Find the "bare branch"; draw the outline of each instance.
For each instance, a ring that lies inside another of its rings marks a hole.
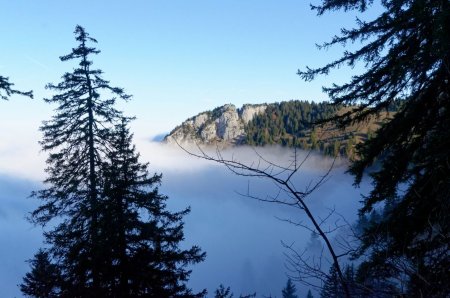
[[[327,219],[331,216],[332,212],[322,219],[318,216],[314,216],[310,208],[306,203],[305,199],[327,181],[335,164],[336,157],[325,173],[316,181],[310,181],[303,191],[298,191],[292,181],[292,179],[299,171],[311,154],[311,149],[301,161],[298,161],[297,147],[294,150],[294,156],[292,161],[287,167],[272,162],[263,157],[254,147],[253,149],[259,161],[246,164],[234,158],[234,154],[230,159],[225,158],[220,149],[216,146],[216,156],[211,156],[197,144],[196,145],[199,153],[195,153],[186,149],[175,140],[175,141],[180,148],[187,153],[192,156],[224,165],[227,168],[233,173],[239,176],[262,178],[267,179],[275,183],[278,188],[278,193],[274,196],[267,195],[263,198],[251,194],[248,186],[247,193],[243,196],[260,201],[274,203],[291,206],[298,206],[299,209],[303,210],[312,224],[312,229],[301,222],[294,222],[290,220],[282,220],[302,227],[319,235],[325,243],[327,249],[332,259],[332,264],[336,269],[341,284],[345,292],[347,297],[350,297],[348,286],[345,280],[338,260],[340,256],[336,253],[335,249],[332,245],[328,235],[345,225],[339,225],[336,221],[334,229],[323,230],[322,226]],[[303,257],[303,254],[299,254],[291,246],[285,245],[292,254],[287,256],[291,269],[295,268],[301,276],[306,275],[323,281],[326,276],[321,267],[309,264]],[[281,193],[287,194],[290,200],[280,198]]]

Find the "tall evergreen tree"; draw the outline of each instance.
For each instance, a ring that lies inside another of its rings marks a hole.
[[[30,260],[31,266],[31,272],[27,273],[23,279],[23,283],[19,286],[21,290],[24,295],[32,297],[45,298],[49,298],[58,297],[59,293],[59,289],[57,285],[60,274],[58,267],[54,264],[51,263],[49,256],[47,252],[41,249],[35,255],[34,259]]]
[[[294,284],[290,278],[288,278],[287,283],[284,289],[282,289],[282,297],[285,298],[298,298],[298,296],[296,294],[296,288]]]
[[[383,215],[381,221],[371,224],[362,235],[363,245],[361,251],[370,255],[366,261],[374,270],[378,270],[389,279],[404,275],[409,276],[409,294],[414,296],[443,297],[450,295],[450,270],[450,229],[450,70],[450,0],[384,0],[376,9],[382,12],[369,22],[358,19],[356,28],[342,30],[342,34],[325,43],[324,47],[350,42],[361,41],[361,47],[344,53],[343,57],[320,68],[299,71],[299,75],[306,80],[312,80],[316,75],[327,74],[331,70],[344,64],[354,66],[359,60],[366,64],[367,70],[361,74],[353,76],[350,82],[324,89],[336,104],[357,105],[354,109],[336,118],[344,126],[353,122],[363,121],[370,116],[388,108],[396,99],[404,102],[392,120],[379,129],[376,135],[359,148],[360,159],[354,162],[350,170],[356,176],[356,183],[360,183],[365,170],[378,161],[382,166],[372,174],[374,187],[365,200],[361,212],[368,213],[377,205],[390,205]],[[333,10],[357,10],[362,14],[369,10],[374,2],[370,0],[323,0],[320,6],[314,7],[320,15]]]
[[[320,297],[323,298],[341,298],[345,297],[343,289],[337,273],[336,268],[335,266],[331,266],[330,269],[329,274],[327,277],[320,293]]]
[[[206,292],[193,294],[186,284],[190,273],[186,266],[203,260],[205,256],[196,245],[186,251],[179,248],[179,243],[184,239],[182,217],[188,213],[189,209],[174,213],[166,210],[165,202],[167,197],[159,194],[157,186],[161,180],[161,175],[149,176],[146,164],[139,163],[139,156],[135,151],[127,125],[128,120],[124,119],[113,133],[112,150],[108,153],[103,167],[104,183],[105,187],[101,203],[103,209],[99,223],[101,245],[108,248],[109,255],[104,257],[102,272],[106,273],[102,284],[109,285],[110,292],[118,297],[202,297]]]
[[[76,26],[75,33],[78,46],[67,55],[60,57],[61,61],[79,60],[78,66],[70,73],[65,73],[60,84],[49,84],[45,87],[58,93],[52,97],[44,101],[57,104],[56,113],[50,121],[45,121],[41,129],[44,135],[41,144],[44,151],[50,151],[47,170],[48,178],[44,181],[49,187],[32,194],[44,203],[32,213],[32,219],[35,223],[45,225],[53,219],[58,219],[55,228],[45,234],[46,241],[51,245],[50,252],[61,269],[66,292],[83,296],[86,292],[95,293],[99,290],[99,258],[101,254],[99,243],[98,226],[99,200],[101,181],[99,173],[104,155],[109,150],[111,129],[123,115],[113,107],[117,97],[126,100],[130,98],[121,88],[111,87],[108,81],[102,79],[102,70],[91,69],[92,63],[90,56],[101,52],[87,44],[97,42],[80,26]]]
[[[48,247],[47,261],[58,269],[59,278],[52,280],[54,288],[59,289],[59,297],[194,297],[205,293],[193,294],[186,285],[190,272],[185,266],[203,260],[205,255],[195,246],[187,250],[179,249],[179,243],[184,239],[182,218],[190,209],[172,213],[166,210],[166,197],[159,194],[157,186],[160,182],[161,175],[148,176],[147,165],[139,162],[127,128],[130,118],[123,117],[121,112],[113,108],[117,97],[126,100],[130,98],[121,88],[111,87],[108,81],[102,79],[102,70],[91,70],[92,62],[88,59],[101,51],[87,45],[96,42],[82,27],[76,26],[75,34],[79,44],[70,54],[61,57],[62,62],[75,59],[80,62],[73,72],[64,74],[62,82],[56,85],[50,84],[46,87],[59,93],[45,101],[58,104],[55,116],[41,127],[44,137],[41,143],[44,150],[50,152],[47,162],[48,177],[45,181],[47,188],[32,194],[44,202],[30,215],[33,222],[44,226],[50,223],[55,227],[44,234]],[[27,292],[29,296],[40,297],[38,292]],[[21,290],[27,290],[27,280]]]
[[[33,98],[33,94],[32,91],[23,92],[23,91],[16,90],[12,87],[14,84],[10,82],[8,77],[5,77],[0,75],[0,99],[7,100],[8,100],[11,95],[16,94],[17,94]]]
[[[391,281],[386,277],[391,274],[386,274],[378,268],[374,270],[370,264],[366,263],[362,263],[358,268],[355,277],[356,293],[359,295],[356,297],[379,298],[389,298],[393,296],[393,293],[398,293],[399,297],[401,293],[397,288],[396,281]]]

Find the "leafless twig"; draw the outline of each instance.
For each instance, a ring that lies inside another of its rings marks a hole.
[[[221,150],[217,147],[215,156],[210,155],[197,144],[198,154],[188,150],[182,146],[175,140],[180,148],[190,155],[199,158],[221,164],[227,168],[233,173],[239,176],[259,178],[267,179],[275,183],[279,188],[278,193],[274,196],[267,196],[263,198],[251,195],[249,188],[245,196],[256,199],[260,201],[276,203],[292,206],[296,206],[300,209],[304,211],[313,227],[308,229],[319,235],[324,242],[329,253],[332,259],[332,264],[335,268],[346,297],[350,297],[350,292],[339,263],[339,259],[342,255],[337,254],[332,244],[328,235],[335,230],[324,230],[322,226],[325,221],[332,215],[328,214],[324,219],[314,215],[305,200],[311,194],[327,181],[335,164],[336,158],[324,174],[316,181],[310,181],[303,190],[298,190],[292,180],[295,174],[299,172],[304,164],[311,154],[311,149],[302,160],[298,160],[298,149],[294,147],[294,159],[286,166],[280,165],[267,160],[255,149],[253,149],[259,161],[246,164],[238,160],[233,156],[229,159],[224,157]],[[326,275],[323,271],[321,267],[317,267],[314,263],[311,265],[303,258],[303,254],[300,254],[291,246],[283,244],[291,253],[288,257],[288,263],[297,269],[300,268],[310,276],[323,281]],[[281,198],[281,194],[286,194],[289,200]],[[297,223],[298,226],[307,227],[301,223]],[[335,227],[340,227],[336,223]]]

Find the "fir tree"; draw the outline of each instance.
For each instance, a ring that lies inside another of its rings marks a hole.
[[[333,298],[337,298],[346,297],[347,295],[344,290],[338,276],[337,271],[335,266],[331,266],[327,277],[322,287],[320,294],[322,298],[329,297]],[[343,276],[348,287],[350,297],[357,297],[357,286],[355,280],[354,268],[353,264],[351,265],[347,265],[343,270]]]
[[[31,272],[27,273],[23,279],[23,283],[19,286],[21,290],[24,295],[32,297],[45,298],[49,298],[58,297],[59,293],[59,290],[56,285],[60,275],[57,265],[51,263],[49,256],[47,252],[41,249],[35,255],[34,259],[30,260],[31,268]]]
[[[388,298],[393,296],[393,293],[397,293],[399,297],[401,293],[398,291],[395,285],[395,281],[389,281],[388,277],[392,274],[388,270],[384,270],[382,271],[377,268],[372,268],[371,264],[363,262],[358,268],[355,277],[356,292],[359,296],[357,297],[378,298]],[[388,268],[388,265],[385,269],[389,269]]]
[[[450,0],[388,0],[380,2],[381,13],[371,20],[366,21],[358,19],[356,28],[343,30],[341,35],[324,44],[325,48],[338,44],[361,41],[362,46],[353,51],[346,51],[343,57],[320,68],[299,71],[299,75],[308,81],[344,64],[353,66],[360,60],[366,65],[366,71],[352,77],[348,83],[324,89],[335,103],[353,106],[347,113],[334,117],[342,126],[365,120],[383,110],[388,110],[396,101],[402,102],[392,120],[387,123],[357,151],[361,158],[352,163],[351,172],[356,176],[356,184],[360,183],[365,170],[378,160],[382,166],[372,174],[374,187],[365,199],[361,212],[368,213],[377,205],[392,205],[383,215],[382,220],[371,225],[362,235],[363,246],[360,252],[369,254],[368,265],[387,279],[409,276],[408,293],[413,296],[444,297],[449,295],[450,265],[449,245],[450,231],[450,168],[449,164],[450,128]],[[356,10],[363,14],[370,9],[374,1],[332,0],[323,0],[320,6],[314,7],[320,15],[333,10]]]
[[[110,254],[102,260],[104,265],[101,271],[106,273],[103,283],[110,286],[110,292],[121,297],[202,297],[205,291],[194,295],[186,285],[191,271],[185,269],[187,265],[197,263],[203,260],[205,256],[198,247],[194,246],[188,250],[179,249],[179,243],[184,239],[182,217],[188,213],[189,209],[174,213],[167,211],[165,203],[167,197],[159,194],[158,186],[161,180],[161,175],[149,175],[147,165],[139,162],[139,156],[135,151],[127,125],[128,120],[124,119],[113,133],[112,150],[107,156],[103,170],[105,188],[101,202],[102,208],[100,223],[100,237],[102,246],[108,248]]]
[[[323,298],[341,298],[345,297],[344,292],[342,289],[342,286],[337,273],[336,268],[335,266],[331,266],[330,269],[329,274],[327,277],[320,293],[320,297]]]
[[[288,277],[287,283],[285,287],[282,291],[282,297],[285,298],[298,298],[298,296],[296,294],[296,288],[291,279],[289,278]]]
[[[299,146],[303,149],[307,149],[312,146],[307,146],[306,141],[309,141],[304,134],[313,128],[313,124],[333,115],[338,111],[340,107],[331,105],[328,103],[323,103],[317,104],[304,101],[293,100],[293,101],[269,104],[264,112],[256,114],[244,127],[246,135],[245,143],[249,145],[262,146],[266,144],[273,143],[280,144],[284,146]],[[316,149],[321,145],[315,134],[313,144]]]
[[[47,87],[60,93],[45,101],[58,104],[56,116],[41,127],[45,137],[41,143],[44,149],[50,152],[47,171],[49,177],[44,181],[49,187],[33,194],[45,203],[32,213],[31,219],[36,223],[45,225],[51,222],[56,227],[45,233],[46,241],[50,246],[48,255],[59,274],[58,278],[48,280],[51,286],[59,291],[59,297],[199,297],[206,292],[195,294],[185,285],[191,272],[185,267],[204,259],[205,255],[197,246],[184,250],[179,248],[179,244],[184,238],[182,217],[188,213],[189,209],[178,212],[167,212],[165,203],[167,197],[159,194],[158,187],[162,175],[148,175],[147,164],[140,163],[127,127],[130,120],[113,107],[117,97],[126,100],[131,96],[126,95],[122,89],[109,86],[109,82],[102,79],[100,70],[92,70],[89,55],[98,54],[98,50],[86,44],[97,41],[90,37],[81,26],[77,26],[75,32],[79,46],[60,60],[80,59],[79,67],[63,76],[63,81],[57,85],[51,84]],[[23,292],[28,291],[28,281],[24,282]],[[38,292],[28,292],[31,296],[40,297]]]
[[[225,288],[222,284],[220,284],[218,289],[215,290],[215,294],[214,298],[231,298],[233,297],[233,293],[232,295],[230,287]]]
[[[100,294],[99,258],[102,255],[98,232],[98,220],[101,179],[99,174],[104,154],[109,151],[111,129],[123,115],[113,107],[117,97],[126,100],[130,98],[121,88],[111,87],[108,82],[101,77],[103,71],[91,69],[92,63],[89,58],[101,51],[87,45],[96,42],[81,26],[76,26],[75,33],[78,46],[67,55],[60,57],[61,61],[79,60],[79,65],[70,73],[65,73],[60,84],[48,84],[47,88],[58,93],[52,97],[44,101],[57,104],[56,113],[50,121],[45,121],[41,129],[44,135],[41,145],[44,151],[50,151],[47,170],[48,178],[44,181],[49,187],[32,194],[44,203],[31,214],[34,223],[45,225],[55,218],[58,222],[53,230],[45,233],[46,241],[52,245],[49,251],[60,267],[63,277],[63,293],[74,295]]]
[[[312,294],[311,290],[308,290],[308,292],[306,298],[314,298],[314,296]]]
[[[33,98],[33,96],[32,91],[25,92],[13,89],[13,87],[12,87],[14,84],[10,82],[8,77],[5,77],[0,75],[0,99],[7,100],[8,100],[11,95],[16,94],[17,94]]]

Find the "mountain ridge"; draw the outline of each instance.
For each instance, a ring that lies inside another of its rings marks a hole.
[[[319,125],[314,124],[347,111],[352,108],[332,104],[325,102],[318,103],[298,100],[292,100],[272,103],[254,104],[244,104],[240,109],[232,104],[226,104],[209,111],[205,111],[189,118],[175,128],[164,138],[164,142],[171,144],[187,144],[194,143],[207,146],[212,145],[222,147],[245,145],[258,146],[273,145],[277,144],[283,146],[317,150],[327,155],[334,156],[344,156],[350,158],[357,158],[355,149],[356,145],[371,138],[382,124],[391,118],[392,110],[380,113],[377,117],[372,117],[364,123],[355,124],[343,129],[338,128],[334,123],[329,122]]]
[[[172,130],[163,140],[168,143],[199,143],[207,145],[236,145],[243,144],[246,138],[245,125],[254,118],[254,116],[265,111],[267,104],[246,104],[239,108],[232,104],[226,104],[209,111],[205,111],[187,119],[183,123]]]

